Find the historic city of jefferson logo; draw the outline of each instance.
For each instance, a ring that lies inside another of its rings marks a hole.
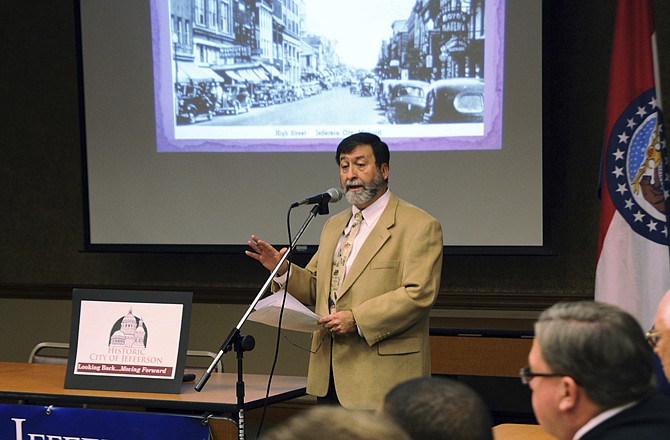
[[[613,127],[608,143],[606,162],[607,184],[611,199],[617,210],[635,232],[657,243],[666,244],[668,237],[668,228],[665,210],[665,199],[668,195],[668,179],[665,160],[666,154],[665,136],[663,129],[662,113],[659,107],[660,103],[656,97],[654,87],[633,100],[619,117]]]
[[[160,306],[167,313],[166,304],[146,305],[138,304],[121,306],[128,310],[124,315],[115,306],[113,310],[103,310],[110,307],[104,302],[93,301],[89,302],[82,301],[82,321],[80,321],[80,335],[76,358],[75,374],[93,375],[124,376],[170,379],[174,378],[175,366],[175,353],[165,348],[165,343],[161,342],[167,329],[161,329],[160,319],[156,318]],[[154,328],[153,343],[149,343],[149,329],[153,327],[146,324],[147,320],[159,326]],[[98,329],[101,319],[109,323],[106,328]],[[137,305],[145,312],[140,315],[132,309]]]
[[[131,308],[128,313],[117,321],[113,326],[110,332],[109,347],[137,347],[146,348],[147,338],[148,337],[146,324],[144,324],[144,320],[138,317],[134,316]]]

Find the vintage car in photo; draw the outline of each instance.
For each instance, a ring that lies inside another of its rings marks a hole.
[[[252,104],[251,96],[246,85],[223,85],[223,94],[222,99],[217,109],[217,113],[230,114],[236,115],[242,111],[249,112]]]
[[[263,82],[265,83],[257,84],[253,85],[252,98],[252,105],[255,107],[264,107],[269,106],[274,104],[274,93],[272,84]]]
[[[414,80],[404,80],[396,82],[390,86],[390,90],[388,94],[388,103],[386,106],[386,116],[389,123],[394,124],[403,124],[420,123],[423,119],[426,91],[429,86],[429,82]]]
[[[379,108],[383,110],[387,108],[388,105],[391,101],[391,95],[392,87],[396,84],[402,81],[398,79],[384,79],[380,81],[377,92],[377,96]]]
[[[371,77],[367,77],[360,81],[360,89],[359,96],[373,96],[375,93],[376,84],[375,80]]]
[[[284,103],[289,102],[291,98],[290,93],[290,87],[284,83],[277,82],[273,84],[273,96],[274,104],[280,104]]]
[[[423,122],[428,123],[473,122],[482,122],[484,111],[484,80],[473,78],[450,78],[436,81],[432,83],[426,93]]]
[[[304,91],[300,85],[291,85],[288,93],[289,99],[289,100],[294,101],[300,100],[304,98]]]
[[[209,120],[211,119],[214,113],[214,103],[212,98],[199,87],[187,86],[180,90],[176,98],[177,104],[177,123],[187,123],[192,124],[203,118]]]

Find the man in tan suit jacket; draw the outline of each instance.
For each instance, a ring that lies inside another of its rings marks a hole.
[[[343,140],[338,147],[336,157],[340,170],[341,184],[347,198],[353,207],[330,218],[323,227],[318,251],[304,269],[291,264],[288,279],[288,291],[303,303],[314,306],[316,313],[322,317],[318,322],[324,329],[314,333],[308,376],[307,393],[321,397],[327,396],[327,403],[338,402],[345,407],[355,409],[377,409],[387,392],[397,384],[411,378],[430,375],[429,312],[436,299],[440,283],[443,244],[441,227],[438,221],[424,211],[398,198],[388,190],[389,160],[388,146],[372,133],[358,133]],[[331,278],[334,256],[350,226],[353,213],[362,212],[363,220],[346,267],[346,273],[335,299],[331,298]],[[248,243],[253,250],[245,252],[272,271],[286,250],[278,251],[254,235]],[[285,283],[289,265],[285,262],[277,282]]]

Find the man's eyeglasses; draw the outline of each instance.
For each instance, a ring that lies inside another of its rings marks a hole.
[[[322,337],[319,341],[317,348],[313,351],[310,349],[305,348],[293,342],[284,335],[284,338],[288,343],[301,350],[306,351],[312,354],[317,354],[320,349],[321,348],[325,338],[329,335],[333,335],[328,331],[323,331]]]
[[[653,326],[649,331],[646,332],[646,339],[649,344],[652,348],[654,348],[658,342],[660,338],[661,332],[658,331],[657,332]]]
[[[529,365],[520,369],[519,374],[521,381],[524,385],[528,385],[531,380],[535,377],[561,377],[569,375],[558,373],[535,373],[531,371]]]

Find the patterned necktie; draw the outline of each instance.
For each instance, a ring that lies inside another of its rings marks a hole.
[[[356,236],[363,218],[360,211],[354,215],[354,219],[349,230],[334,257],[332,271],[329,304],[330,313],[335,313],[335,302],[337,299],[339,288],[343,281],[346,270],[346,263],[351,251]]]

